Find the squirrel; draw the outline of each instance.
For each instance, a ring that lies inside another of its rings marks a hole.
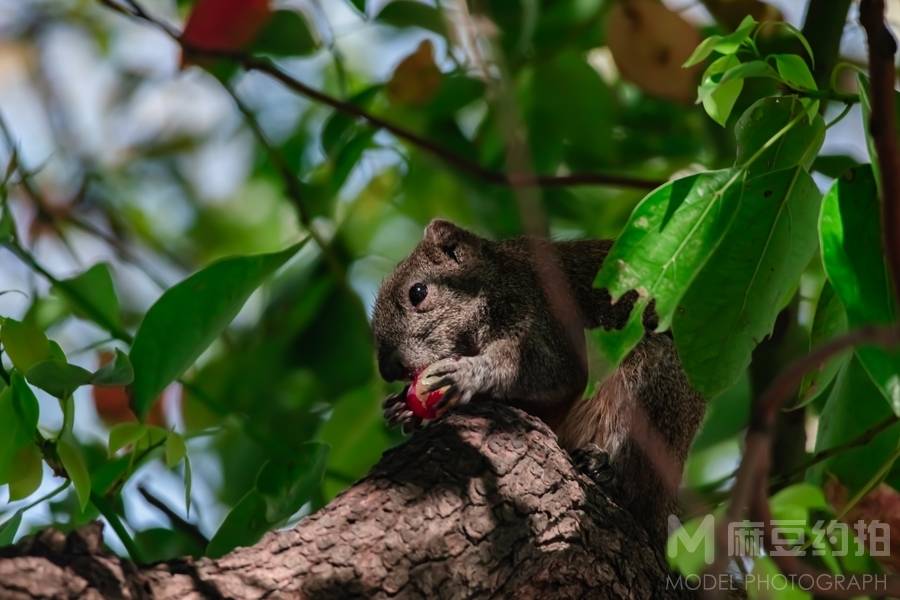
[[[676,511],[676,493],[685,458],[705,412],[705,400],[689,385],[669,333],[655,333],[656,319],[651,307],[643,315],[646,336],[590,396],[583,396],[588,374],[584,329],[624,327],[638,294],[632,290],[614,303],[606,290],[593,288],[594,279],[613,242],[609,240],[557,241],[527,237],[492,242],[445,220],[433,220],[410,255],[382,282],[375,304],[372,323],[380,373],[386,381],[418,379],[425,390],[446,389],[440,411],[484,396],[516,406],[544,420],[556,432],[561,446],[580,459],[593,457],[593,474],[612,480],[618,499],[659,542],[666,539],[668,516]],[[414,428],[422,423],[406,405],[403,392],[385,399],[384,414],[389,423]]]

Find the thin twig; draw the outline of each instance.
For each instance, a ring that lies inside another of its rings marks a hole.
[[[151,16],[134,1],[129,0],[130,9],[123,6],[112,0],[98,0],[104,5],[122,14],[142,20],[157,27],[178,42],[187,57],[227,59],[239,65],[245,70],[262,72],[277,80],[290,90],[337,111],[357,118],[373,128],[382,129],[428,153],[464,174],[487,183],[516,188],[543,187],[566,187],[586,185],[594,185],[644,189],[651,189],[660,186],[664,181],[630,176],[599,173],[573,173],[561,175],[535,175],[524,173],[509,173],[493,170],[454,152],[427,138],[370,112],[352,103],[331,96],[304,83],[288,74],[267,58],[254,56],[243,52],[216,50],[193,47],[186,44],[179,33],[166,24]]]
[[[883,0],[862,0],[860,7],[860,20],[866,32],[868,44],[869,70],[871,81],[871,111],[869,125],[869,132],[876,148],[881,181],[883,238],[889,271],[893,282],[895,299],[900,303],[900,148],[898,142],[894,95],[895,75],[894,56],[897,50],[897,44],[884,20],[885,5]]]
[[[138,490],[147,503],[151,505],[164,514],[169,520],[174,528],[181,531],[187,535],[201,547],[204,548],[208,545],[209,541],[203,534],[196,525],[186,520],[179,515],[162,500],[157,497],[142,484],[138,486]]]

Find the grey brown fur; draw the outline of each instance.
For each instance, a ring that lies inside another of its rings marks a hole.
[[[593,289],[593,281],[612,242],[598,240],[555,242],[532,238],[490,241],[440,219],[428,225],[423,240],[383,283],[375,305],[373,325],[381,374],[388,380],[408,379],[421,370],[420,381],[430,390],[449,385],[448,406],[482,397],[508,402],[542,418],[556,431],[563,446],[571,451],[595,444],[609,453],[622,503],[658,537],[665,534],[666,517],[675,509],[674,499],[686,455],[706,408],[703,399],[688,385],[670,336],[651,332],[602,384],[594,396],[581,398],[588,376],[584,335],[585,328],[617,328],[624,325],[636,297],[632,292],[614,304],[606,290]],[[385,415],[389,421],[412,427],[421,424],[406,406],[402,393],[385,401]],[[415,307],[410,299],[410,289],[415,283],[426,286],[427,296]],[[652,328],[655,319],[648,315],[644,323]]]

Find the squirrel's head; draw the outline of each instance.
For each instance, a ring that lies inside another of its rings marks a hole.
[[[387,380],[410,379],[415,372],[442,358],[473,353],[471,333],[483,311],[482,284],[491,269],[490,262],[484,260],[493,243],[444,220],[434,220],[426,227],[423,239],[382,283],[375,305],[372,323],[378,355],[380,373]]]

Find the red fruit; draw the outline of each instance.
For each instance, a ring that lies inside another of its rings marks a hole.
[[[239,50],[250,44],[271,15],[269,0],[199,0],[192,10],[184,29],[182,39],[186,46],[206,50],[218,50],[222,51]]]
[[[446,392],[446,388],[441,388],[428,392],[420,388],[418,382],[421,370],[414,377],[412,383],[407,387],[406,394],[406,403],[409,409],[419,418],[429,420],[437,417],[437,405]]]

